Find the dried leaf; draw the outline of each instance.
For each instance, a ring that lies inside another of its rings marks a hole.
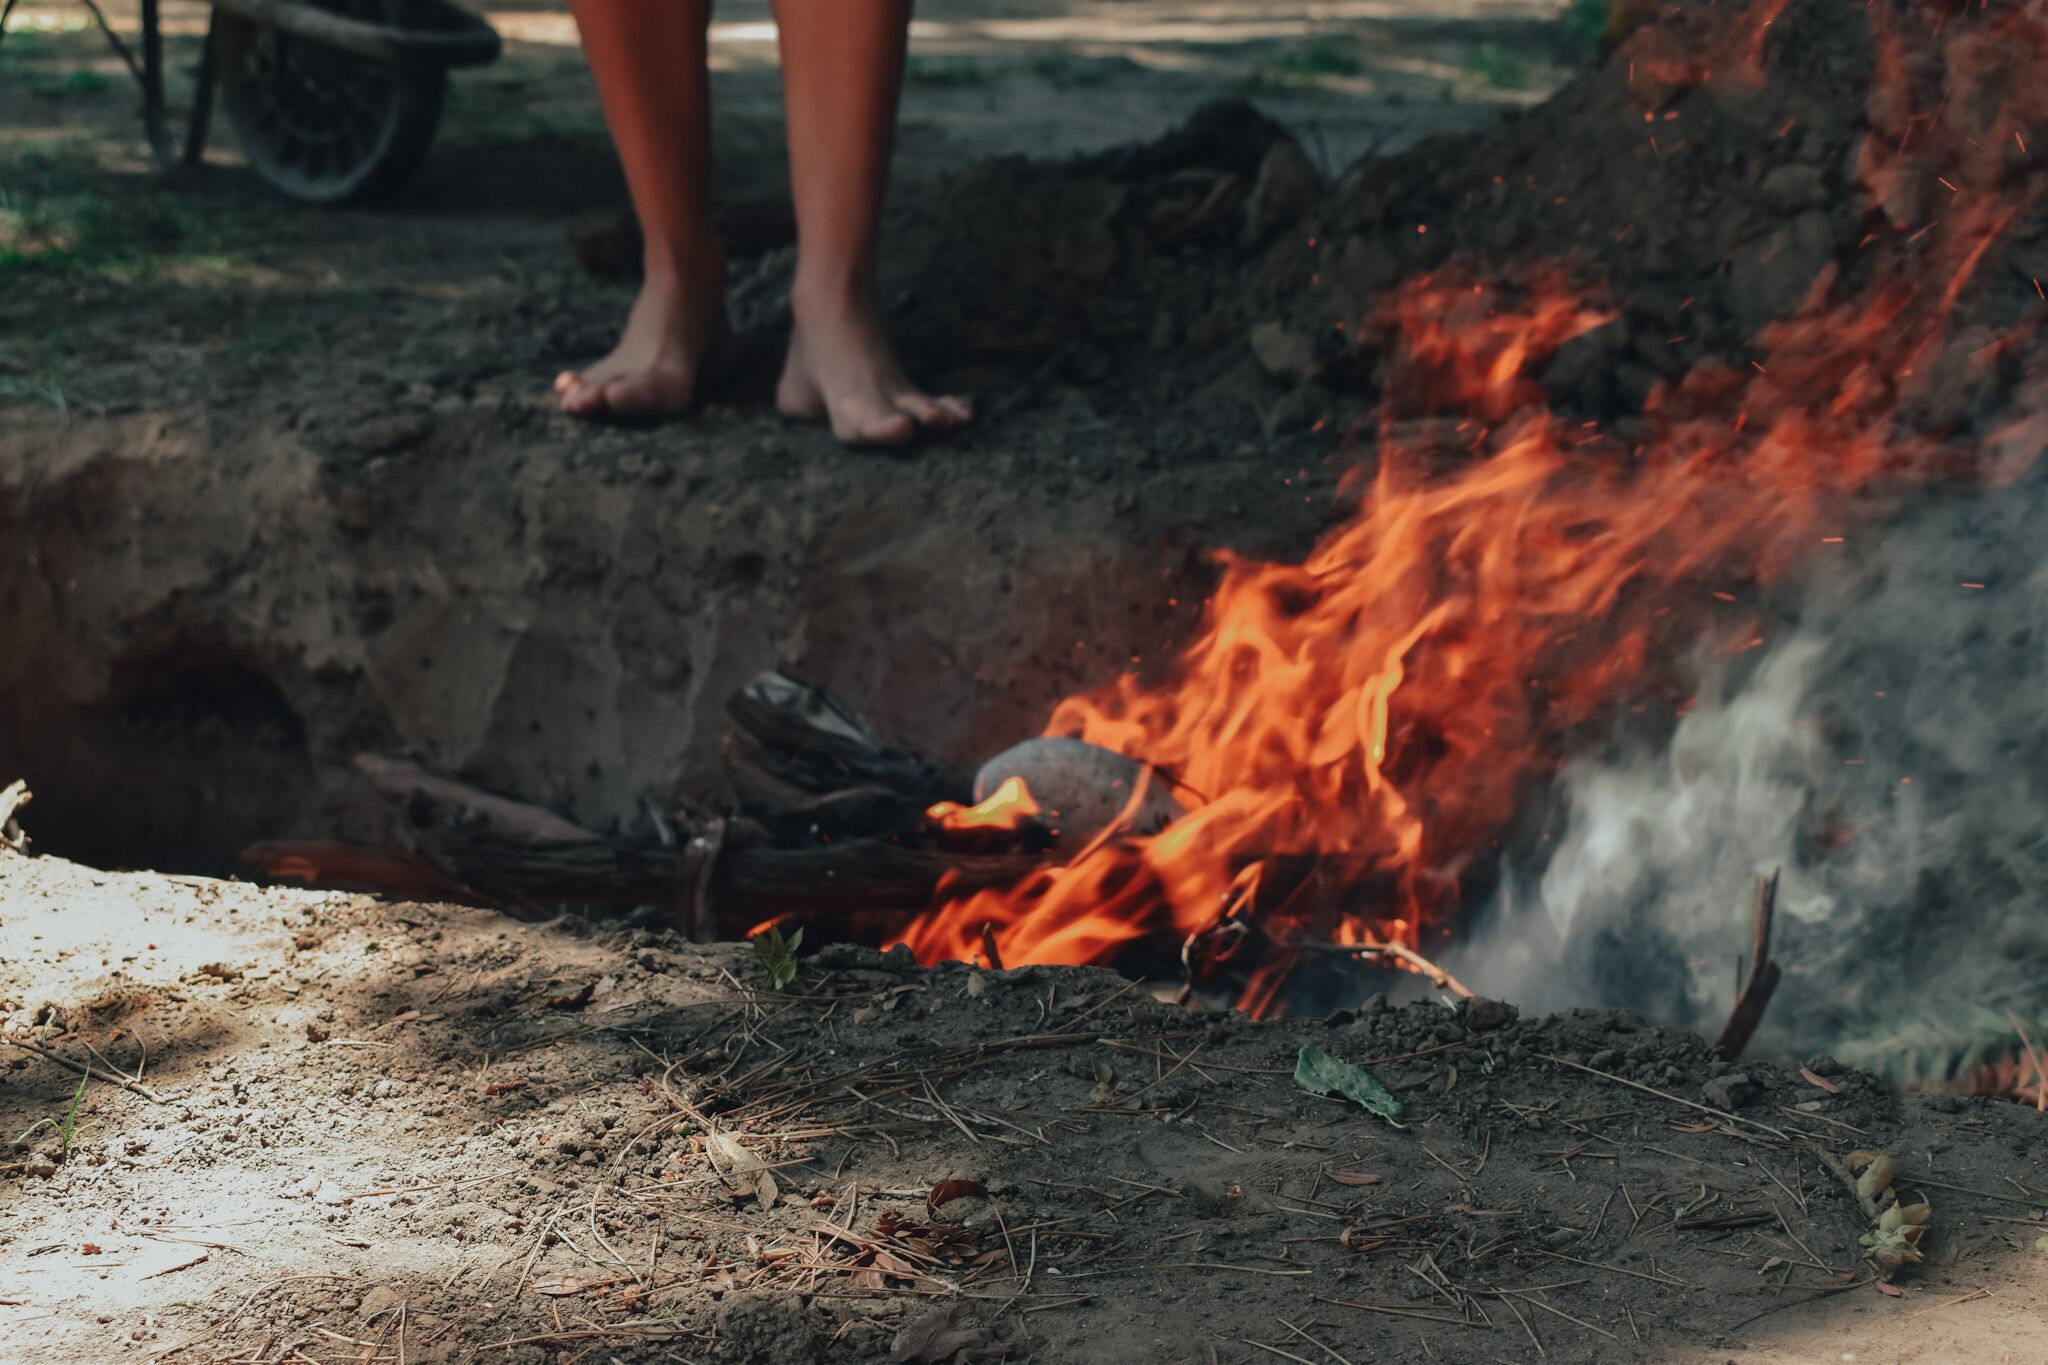
[[[1687,1124],[1670,1124],[1671,1131],[1689,1134],[1698,1134],[1719,1131],[1720,1125],[1713,1123],[1691,1123]]]
[[[755,1192],[761,1206],[765,1210],[774,1208],[779,1197],[779,1186],[771,1171],[763,1169],[755,1176]]]
[[[934,1216],[947,1204],[957,1199],[971,1197],[985,1197],[989,1191],[981,1181],[954,1178],[941,1181],[928,1192],[927,1199],[928,1215]]]
[[[485,1096],[496,1096],[517,1091],[526,1087],[530,1083],[527,1077],[517,1077],[489,1083],[484,1087],[483,1092]]]
[[[1328,1171],[1328,1178],[1339,1184],[1349,1186],[1365,1186],[1379,1183],[1381,1179],[1379,1175],[1345,1171]]]
[[[976,971],[968,976],[965,988],[968,998],[979,998],[987,989],[986,978]]]
[[[1401,1127],[1402,1104],[1375,1078],[1362,1068],[1340,1060],[1316,1048],[1305,1046],[1299,1050],[1294,1080],[1298,1087],[1312,1094],[1325,1095],[1342,1095],[1396,1127]]]
[[[1840,1086],[1819,1075],[1807,1067],[1802,1067],[1800,1073],[1805,1080],[1816,1087],[1831,1095],[1840,1093]]]
[[[1386,1244],[1389,1239],[1383,1236],[1376,1235],[1363,1228],[1352,1226],[1344,1228],[1340,1234],[1340,1244],[1347,1250],[1361,1254],[1375,1250]]]

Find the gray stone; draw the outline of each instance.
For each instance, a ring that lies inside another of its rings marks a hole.
[[[1054,832],[1058,847],[1067,850],[1079,849],[1122,816],[1144,785],[1143,797],[1127,822],[1132,832],[1141,835],[1156,833],[1184,813],[1166,779],[1147,766],[1109,750],[1072,738],[1039,738],[1022,742],[985,763],[975,777],[974,794],[977,801],[987,800],[1009,777],[1021,778],[1041,812],[1038,820]]]
[[[1503,1027],[1517,1019],[1518,1012],[1515,1006],[1501,1001],[1479,998],[1474,998],[1468,1004],[1466,1018],[1467,1025],[1475,1032],[1488,1032]]]
[[[1243,238],[1246,246],[1257,246],[1284,225],[1299,221],[1320,199],[1325,189],[1321,173],[1292,138],[1283,137],[1272,145],[1262,160],[1255,183],[1247,201]]]
[[[1754,1099],[1757,1092],[1755,1086],[1748,1077],[1739,1072],[1711,1079],[1701,1088],[1704,1101],[1715,1108],[1727,1111],[1738,1111]]]
[[[1791,163],[1776,167],[1764,176],[1759,187],[1760,193],[1773,208],[1787,212],[1793,212],[1820,207],[1827,201],[1827,191],[1824,173],[1819,166],[1800,163]]]
[[[1313,378],[1319,370],[1313,343],[1307,336],[1289,329],[1274,320],[1253,325],[1248,335],[1250,347],[1264,369],[1276,377],[1298,380]]]
[[[809,1365],[818,1359],[819,1341],[801,1300],[793,1292],[749,1291],[728,1295],[717,1312],[718,1343],[716,1359],[729,1365]]]

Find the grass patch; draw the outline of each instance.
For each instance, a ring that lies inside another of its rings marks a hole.
[[[53,372],[34,379],[23,379],[0,375],[0,401],[34,401],[44,403],[67,416],[74,406],[60,378]]]
[[[33,1136],[45,1127],[58,1129],[60,1141],[59,1162],[67,1157],[75,1135],[75,1123],[83,1095],[91,1077],[91,1069],[88,1063],[61,1123],[47,1116],[39,1120],[14,1139],[11,1145],[17,1149],[24,1147]]]
[[[1557,21],[1571,43],[1581,54],[1589,56],[1598,49],[1606,34],[1610,16],[1611,0],[1573,0]]]
[[[1491,88],[1508,90],[1525,88],[1530,82],[1530,68],[1511,51],[1494,44],[1484,44],[1472,52],[1467,59],[1466,68]]]
[[[1357,41],[1352,39],[1324,38],[1281,50],[1249,72],[1241,84],[1250,89],[1317,89],[1330,79],[1360,75],[1366,68],[1359,55]]]
[[[48,277],[71,281],[98,280],[126,284],[149,279],[168,264],[208,258],[232,261],[261,225],[259,217],[243,195],[176,194],[151,185],[146,192],[103,171],[89,142],[29,147],[0,167],[0,282]]]
[[[994,79],[994,73],[980,62],[964,58],[912,58],[906,63],[905,82],[915,85],[942,88],[969,88],[987,84]]]
[[[1090,58],[1062,52],[1042,52],[1031,55],[1023,65],[1029,73],[1058,87],[1068,89],[1098,88],[1121,75],[1140,70],[1135,63],[1123,57]]]

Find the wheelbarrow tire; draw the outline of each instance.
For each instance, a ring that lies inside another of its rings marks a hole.
[[[421,62],[382,63],[278,30],[222,9],[216,11],[214,30],[221,106],[248,163],[262,180],[290,198],[316,206],[366,203],[396,187],[418,167],[436,136],[447,87],[446,66]],[[327,8],[361,7],[328,0]]]

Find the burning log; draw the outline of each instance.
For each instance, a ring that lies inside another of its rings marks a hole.
[[[642,904],[673,904],[686,908],[688,927],[700,935],[739,939],[765,921],[779,919],[830,927],[837,937],[875,938],[929,906],[942,884],[964,893],[1018,881],[1040,865],[1035,855],[963,853],[870,839],[795,848],[763,843],[728,842],[703,864],[690,851],[703,831],[690,829],[679,844],[596,836],[574,841],[530,842],[486,831],[455,827],[418,831],[417,848],[403,852],[330,841],[272,841],[251,846],[243,856],[266,875],[414,899],[428,898],[513,907],[569,905],[620,910]]]
[[[1778,873],[1774,872],[1767,877],[1760,874],[1755,878],[1752,902],[1753,950],[1748,977],[1715,1043],[1715,1050],[1723,1060],[1732,1061],[1741,1055],[1758,1025],[1779,981],[1781,971],[1769,955]]]

